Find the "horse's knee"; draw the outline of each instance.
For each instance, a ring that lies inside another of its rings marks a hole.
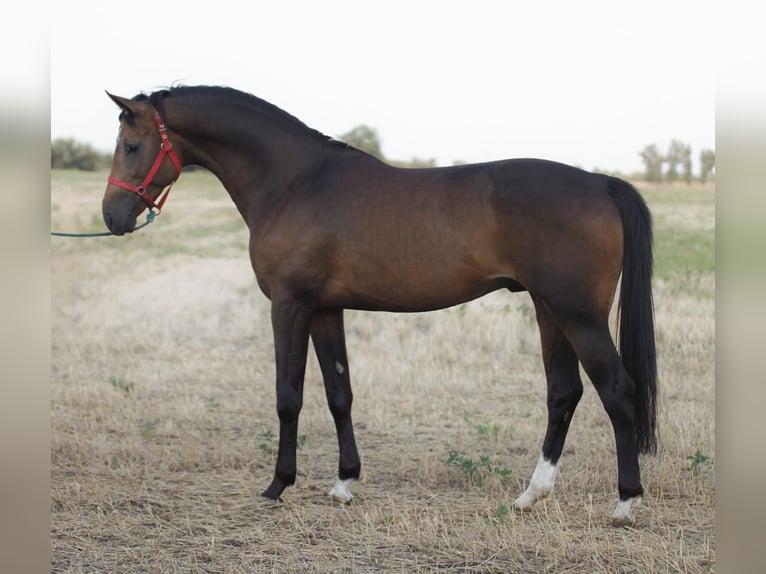
[[[302,401],[300,398],[292,396],[280,396],[277,400],[277,413],[281,424],[292,424],[297,422],[302,406]]]

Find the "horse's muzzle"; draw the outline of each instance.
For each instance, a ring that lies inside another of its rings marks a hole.
[[[112,234],[120,236],[134,231],[136,226],[136,219],[144,207],[143,200],[136,194],[132,193],[128,193],[122,190],[108,189],[102,203],[102,216],[106,226]]]
[[[121,214],[117,216],[105,208],[103,211],[103,218],[106,226],[112,234],[119,236],[133,232],[136,226],[136,218],[129,215],[127,217]]]

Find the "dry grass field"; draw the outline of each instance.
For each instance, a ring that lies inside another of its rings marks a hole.
[[[273,354],[268,302],[258,289],[247,256],[247,232],[227,194],[209,173],[185,173],[173,191],[163,214],[149,227],[125,238],[51,239],[52,326],[51,373],[51,521],[52,571],[59,573],[150,572],[252,573],[257,572],[710,572],[715,570],[714,313],[714,188],[641,188],[655,214],[657,254],[655,298],[660,380],[659,453],[641,458],[646,495],[631,528],[611,528],[608,518],[618,498],[612,428],[589,380],[567,441],[554,494],[524,515],[510,508],[532,474],[546,429],[545,385],[534,313],[528,295],[499,292],[465,305],[429,314],[346,313],[347,339],[355,400],[353,413],[363,468],[352,505],[336,505],[327,496],[337,469],[337,442],[313,350],[309,358],[301,423],[297,483],[285,492],[283,505],[263,505],[258,496],[272,478],[278,425],[275,407]],[[51,229],[70,231],[103,230],[99,208],[107,174],[54,171],[51,184]]]

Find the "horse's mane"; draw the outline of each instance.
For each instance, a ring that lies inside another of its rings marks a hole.
[[[239,103],[270,119],[288,131],[316,139],[321,142],[346,149],[357,149],[346,143],[326,135],[306,125],[302,121],[278,107],[266,101],[251,94],[225,86],[190,86],[176,85],[146,94],[141,93],[131,99],[138,101],[147,99],[164,117],[163,102],[166,98],[176,97],[183,98],[205,97],[231,103]]]

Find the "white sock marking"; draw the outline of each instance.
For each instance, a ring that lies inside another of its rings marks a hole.
[[[641,496],[634,497],[624,500],[620,500],[611,516],[613,525],[618,526],[625,526],[632,525],[635,521],[635,520],[630,513],[632,505],[635,503],[637,506],[641,501]]]
[[[530,510],[538,500],[547,496],[552,492],[558,469],[558,464],[553,464],[541,454],[529,484],[525,492],[514,501],[514,506],[519,509],[524,510]]]
[[[351,493],[348,488],[353,479],[346,479],[344,480],[338,479],[334,487],[330,490],[329,495],[336,500],[343,503],[349,503],[353,499],[353,495]]]

